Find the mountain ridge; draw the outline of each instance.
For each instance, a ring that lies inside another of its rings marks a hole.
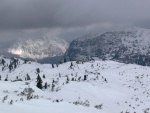
[[[142,65],[150,65],[150,63],[147,61],[150,61],[150,57],[149,59],[150,53],[150,30],[148,29],[133,27],[134,28],[129,28],[124,30],[107,32],[103,33],[100,34],[93,38],[88,37],[88,38],[81,37],[81,39],[77,39],[72,41],[65,55],[65,58],[72,60],[86,59],[90,57],[98,57],[102,59],[105,59],[114,60],[126,63],[134,63]]]
[[[65,53],[65,52],[68,47],[68,43],[65,41],[61,39],[57,38],[46,37],[43,37],[34,39],[33,38],[23,39],[23,40],[21,39],[17,42],[16,42],[9,47],[8,47],[6,52],[8,52],[10,54],[14,55],[18,55],[18,56],[23,58],[38,59],[48,58],[49,57],[60,56]]]

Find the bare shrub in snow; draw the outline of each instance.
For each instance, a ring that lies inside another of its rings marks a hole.
[[[13,104],[13,100],[11,100],[9,104],[12,105]]]
[[[87,107],[91,106],[90,105],[89,101],[87,100],[83,101],[79,100],[72,103],[76,105],[81,105]]]
[[[100,104],[98,105],[93,106],[97,109],[102,109],[103,104]]]
[[[4,104],[5,100],[7,100],[8,96],[8,95],[4,97],[3,97],[2,101]]]

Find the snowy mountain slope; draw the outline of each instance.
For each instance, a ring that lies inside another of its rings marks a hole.
[[[40,59],[46,58],[49,57],[59,56],[65,53],[67,48],[68,48],[68,43],[65,41],[61,39],[55,38],[41,37],[43,38],[34,38],[36,39],[32,38],[26,39],[23,40],[23,39],[15,42],[7,49],[8,53],[12,54],[17,55],[23,58]]]
[[[93,108],[93,109],[81,107],[75,106],[71,104],[65,102],[55,103],[54,103],[48,99],[45,99],[46,97],[44,93],[40,90],[34,86],[31,86],[30,84],[30,88],[33,88],[35,92],[34,91],[34,95],[40,95],[39,98],[39,99],[26,100],[26,96],[16,95],[16,93],[20,95],[22,90],[23,92],[24,88],[28,88],[28,85],[24,85],[26,84],[19,82],[21,83],[4,82],[0,82],[0,97],[4,97],[7,95],[9,96],[5,102],[0,102],[0,110],[1,108],[0,113],[34,113],[42,113],[40,112],[49,113],[51,112],[56,113],[87,113],[98,112],[97,110]],[[13,105],[9,105],[9,104],[12,99],[13,101]],[[2,99],[0,98],[0,101],[2,101]],[[6,92],[4,91],[8,91],[8,93]],[[48,94],[47,95],[48,97]],[[21,100],[22,99],[24,100]],[[65,109],[66,108],[68,109]]]
[[[22,109],[28,108],[28,112],[32,113],[31,108],[37,106],[37,104],[42,107],[35,109],[35,112],[37,113],[41,110],[45,110],[45,113],[49,112],[60,113],[76,113],[119,113],[123,111],[123,113],[127,111],[131,113],[135,112],[138,113],[144,113],[145,109],[149,113],[150,104],[149,106],[150,98],[150,77],[149,70],[150,72],[150,67],[145,67],[137,65],[129,64],[119,63],[112,61],[99,61],[101,60],[85,62],[80,64],[72,62],[73,66],[71,66],[71,62],[64,63],[57,66],[55,64],[53,69],[51,64],[40,64],[32,62],[28,62],[27,64],[23,64],[23,61],[19,60],[20,62],[16,69],[14,69],[10,72],[7,66],[5,67],[3,71],[0,71],[1,79],[0,84],[1,90],[0,97],[1,101],[5,95],[8,95],[8,99],[5,103],[1,102],[0,103],[1,104],[0,108],[6,106],[4,107],[10,109],[3,109],[4,113],[9,113],[9,110],[15,111],[16,110],[14,106],[21,106]],[[35,91],[32,95],[39,95],[39,99],[31,99],[30,101],[26,101],[26,96],[23,96],[24,102],[20,101],[20,95],[18,98],[17,94],[23,91],[24,88],[28,88],[29,86]],[[48,85],[47,89],[43,88],[43,90],[39,90],[36,86],[37,71],[36,70],[37,68],[41,69],[39,75],[41,76],[43,83],[43,87],[46,81]],[[14,102],[12,106],[7,104],[11,100],[18,100],[18,102]],[[18,75],[18,79],[22,79],[24,81],[16,82],[7,82],[10,81],[16,80]],[[32,80],[25,81],[26,76],[28,73],[31,79]],[[98,105],[102,105],[102,109],[96,109],[95,106]],[[20,90],[15,96],[14,90]],[[9,59],[5,59],[7,65],[10,61]],[[8,75],[8,81],[3,81]],[[9,94],[5,93],[4,91],[8,90]],[[85,75],[88,75],[86,79],[84,80]],[[52,89],[53,83],[55,86],[53,90]],[[25,85],[27,81],[30,85]],[[0,68],[4,67],[1,64]],[[60,112],[58,108],[62,109]],[[26,105],[30,103],[30,106]],[[59,101],[57,104],[56,100]],[[41,106],[44,104],[46,106]],[[42,76],[45,75],[45,78]]]
[[[150,61],[149,57],[150,55],[150,30],[148,29],[146,29],[134,27],[135,28],[130,28],[123,30],[119,31],[107,32],[97,35],[93,38],[94,37],[90,35],[83,37],[82,37],[73,41],[72,41],[66,53],[65,57],[71,59],[69,60],[73,60],[86,59],[87,57],[91,57],[95,56],[104,59],[110,59],[115,60],[126,63],[134,63],[142,65],[150,65],[150,63],[147,61]]]

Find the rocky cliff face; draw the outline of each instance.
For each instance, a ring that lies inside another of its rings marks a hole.
[[[65,55],[65,57],[71,59],[69,60],[74,60],[85,59],[89,57],[98,57],[104,59],[109,59],[127,63],[134,63],[142,65],[150,65],[150,30],[141,28],[133,27],[135,28],[129,28],[121,31],[117,31],[109,32],[98,34],[92,34],[84,36],[71,42],[71,43]]]

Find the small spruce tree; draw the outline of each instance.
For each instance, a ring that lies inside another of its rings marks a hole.
[[[52,68],[54,68],[54,64],[52,64]]]
[[[30,76],[27,74],[26,77],[27,75],[26,80],[31,80]]]
[[[86,75],[84,75],[84,82],[86,79]]]
[[[7,77],[4,81],[8,81]]]
[[[2,61],[1,61],[4,67],[5,63],[5,60],[3,58]]]
[[[64,59],[64,63],[66,63],[66,59]]]
[[[44,80],[46,78],[44,73],[43,76]]]
[[[40,73],[40,69],[38,68],[36,70],[38,75]]]
[[[73,65],[72,61],[70,66],[72,67]]]
[[[36,86],[40,89],[42,89],[42,80],[39,74],[38,73],[37,80],[37,85]]]
[[[45,87],[46,90],[47,88],[47,83],[46,81],[44,88]]]

